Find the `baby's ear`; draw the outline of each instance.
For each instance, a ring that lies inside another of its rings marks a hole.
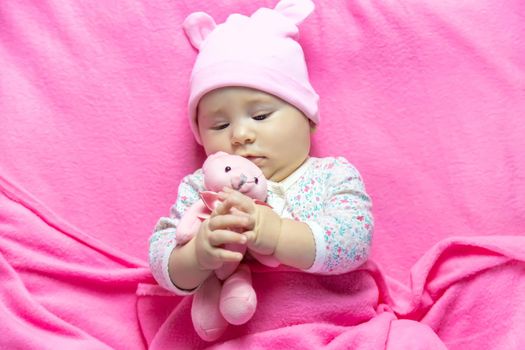
[[[282,14],[289,19],[295,24],[298,25],[306,19],[313,11],[315,7],[314,3],[309,0],[282,0],[273,8],[278,12]]]
[[[309,120],[310,129],[310,133],[312,134],[316,132],[317,130],[317,123],[316,125],[313,121]]]
[[[183,24],[183,28],[188,38],[193,46],[199,51],[202,43],[206,38],[215,28],[216,24],[212,17],[206,13],[202,12],[196,12],[191,14],[184,20]]]

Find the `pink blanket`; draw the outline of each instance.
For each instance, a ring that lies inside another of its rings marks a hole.
[[[525,9],[521,1],[414,1],[378,2],[342,1],[316,2],[316,12],[301,26],[301,41],[309,58],[312,83],[321,96],[321,124],[314,137],[314,155],[344,155],[360,169],[373,200],[376,224],[372,262],[359,271],[337,278],[306,275],[291,271],[269,272],[260,268],[254,279],[262,303],[252,323],[230,330],[220,348],[272,348],[293,346],[301,348],[416,348],[423,342],[436,347],[523,349],[524,308],[525,146],[525,47],[521,39],[525,33]],[[166,214],[175,197],[178,181],[201,164],[203,153],[193,142],[186,118],[187,81],[195,53],[185,39],[180,26],[187,13],[204,9],[220,22],[233,10],[249,14],[262,5],[273,6],[275,2],[249,1],[115,1],[94,6],[82,1],[27,1],[5,2],[0,7],[0,338],[0,348],[51,348],[122,349],[202,347],[189,328],[188,301],[162,293],[154,286],[146,264],[148,237],[157,218]]]

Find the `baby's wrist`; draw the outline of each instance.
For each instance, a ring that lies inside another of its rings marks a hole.
[[[205,273],[209,273],[214,269],[208,267],[204,264],[203,263],[200,258],[200,254],[198,249],[196,241],[196,237],[195,237],[187,243],[193,251],[193,255],[194,265],[199,272]]]
[[[280,216],[267,206],[257,205],[257,218],[255,230],[257,237],[255,244],[259,253],[266,255],[273,255],[277,247],[282,227],[282,220]]]
[[[315,260],[315,240],[312,232],[309,226],[305,223],[291,219],[282,219],[282,224],[281,226],[282,232],[279,237],[279,241],[274,254],[275,259],[282,263],[282,264],[305,270],[311,267]]]
[[[171,253],[169,263],[168,271],[171,282],[179,289],[183,291],[189,292],[195,289],[209,276],[211,272],[201,270],[198,264],[198,260],[195,249],[195,241],[193,239],[184,244],[175,247]]]

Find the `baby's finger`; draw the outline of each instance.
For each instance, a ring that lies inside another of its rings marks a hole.
[[[231,214],[240,216],[245,217],[251,217],[251,215],[245,212],[240,210],[235,207],[232,207],[230,213],[231,211]]]
[[[223,192],[230,193],[235,191],[231,188],[226,186],[225,185],[222,189]]]
[[[238,216],[245,217],[247,220],[247,224],[242,227],[248,230],[253,230],[255,227],[255,219],[253,215],[249,214],[246,213],[234,207],[234,208],[231,209],[231,213],[236,216]]]
[[[246,213],[250,214],[255,211],[255,205],[252,199],[238,192],[234,192],[229,195],[224,201],[222,205],[229,210],[234,207]]]
[[[242,260],[243,259],[243,255],[241,253],[228,250],[220,248],[216,249],[214,249],[213,254],[218,260],[225,262],[237,262]]]
[[[227,194],[226,197],[222,197],[220,193],[220,198],[222,201],[219,205],[218,204],[210,216],[223,215],[229,214],[232,207],[232,203],[231,201],[227,202],[226,200],[229,196]]]
[[[219,197],[222,202],[216,206],[211,215],[211,216],[228,214],[233,206],[238,205],[239,201],[243,200],[242,197],[245,197],[250,202],[252,200],[247,197],[236,191],[231,190],[234,192],[229,193],[219,192]]]
[[[240,229],[245,228],[251,228],[252,225],[250,217],[243,215],[237,215],[230,214],[226,215],[218,215],[213,217],[209,219],[208,228],[212,231],[221,229],[225,229],[238,228]]]
[[[256,240],[256,235],[254,231],[246,231],[242,234],[246,236],[247,242],[246,240],[247,245],[249,248],[253,248],[254,245]]]
[[[219,200],[220,198],[223,201],[230,196],[231,196],[232,193],[235,192],[235,191],[229,188],[225,187],[218,193]]]
[[[214,230],[208,238],[210,245],[215,247],[220,246],[224,244],[244,244],[248,241],[245,235],[235,232],[227,230]]]
[[[214,216],[221,215],[225,215],[229,213],[230,209],[230,208],[225,206],[224,203],[225,202],[222,202],[215,207],[210,216],[213,218]]]

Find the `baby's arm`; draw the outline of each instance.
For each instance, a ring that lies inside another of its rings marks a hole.
[[[322,209],[309,219],[305,218],[305,222],[309,225],[313,233],[316,244],[316,256],[313,266],[307,271],[326,274],[338,274],[347,272],[355,269],[367,261],[370,250],[373,229],[372,202],[366,192],[364,184],[358,170],[343,157],[331,158],[323,158],[323,163],[315,170],[318,175],[318,188],[312,189],[315,194],[312,198],[316,200],[315,205]]]
[[[186,176],[181,182],[178,188],[178,194],[175,203],[172,207],[169,217],[161,217],[158,221],[150,238],[149,243],[149,264],[153,275],[158,284],[168,290],[180,295],[191,294],[192,291],[185,290],[177,287],[173,282],[170,275],[169,267],[172,253],[181,240],[177,235],[177,228],[183,216],[190,208],[195,203],[200,200],[199,193],[202,189],[203,185],[202,173],[196,172],[196,173]]]

